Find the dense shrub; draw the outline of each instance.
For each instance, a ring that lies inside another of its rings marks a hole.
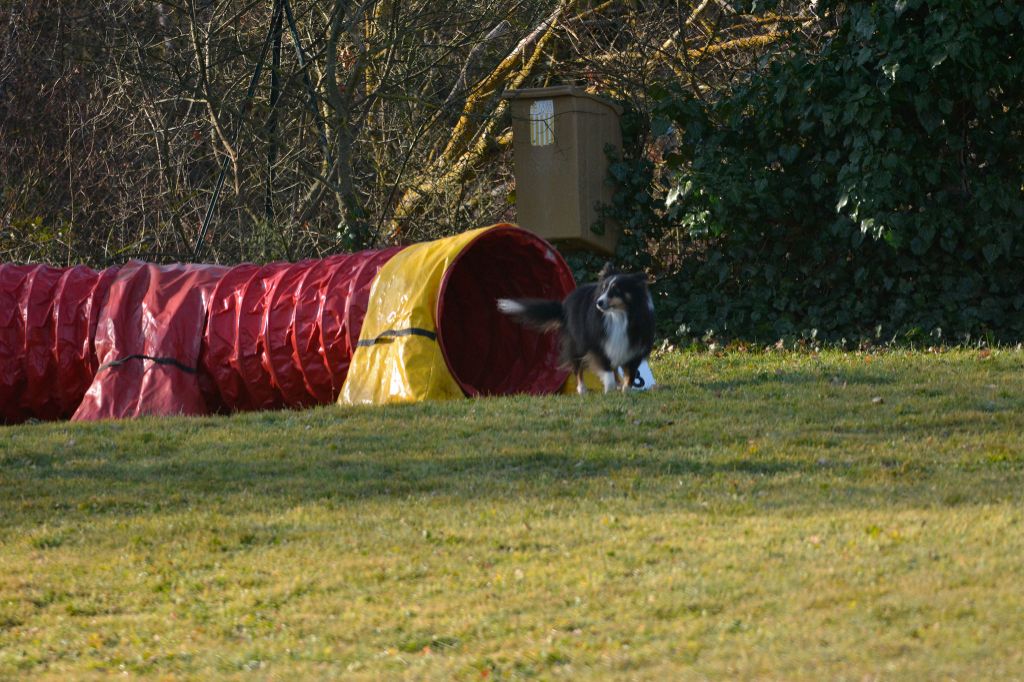
[[[624,257],[643,252],[642,244],[678,243],[677,261],[660,263],[670,272],[656,286],[666,332],[700,336],[713,329],[719,335],[764,340],[803,335],[833,340],[866,338],[962,340],[980,335],[997,340],[1021,340],[1024,330],[1024,6],[1000,0],[903,0],[896,2],[846,3],[840,28],[822,50],[813,53],[794,43],[789,58],[775,60],[720,100],[708,103],[670,87],[663,93],[651,131],[680,141],[658,169],[671,179],[662,191],[650,182],[656,164],[638,155],[617,164],[614,172],[621,185],[613,210],[628,231]]]

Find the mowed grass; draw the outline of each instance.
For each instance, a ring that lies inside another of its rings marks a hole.
[[[932,354],[667,354],[652,362],[660,389],[645,394],[500,398],[379,408],[330,408],[213,418],[0,427],[0,678],[98,679],[121,673],[166,679],[761,679],[1024,679],[1024,352],[997,350]]]

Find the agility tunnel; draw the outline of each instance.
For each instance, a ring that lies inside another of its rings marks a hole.
[[[376,404],[471,396],[557,392],[568,375],[559,365],[556,339],[521,327],[496,311],[495,300],[506,297],[564,298],[575,286],[570,269],[554,248],[535,234],[506,223],[431,242],[292,263],[229,266],[185,264],[157,265],[135,261],[98,271],[85,267],[0,264],[0,419],[9,424],[28,420],[125,418],[143,415],[204,414],[327,404]]]

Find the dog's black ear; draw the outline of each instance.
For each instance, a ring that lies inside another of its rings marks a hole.
[[[604,279],[612,275],[617,273],[617,271],[613,265],[611,261],[606,261],[604,265],[598,275],[599,279]]]

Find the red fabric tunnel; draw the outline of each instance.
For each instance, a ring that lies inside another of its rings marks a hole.
[[[30,419],[93,419],[297,407],[334,402],[342,388],[362,326],[374,280],[385,263],[402,249],[393,248],[299,262],[227,267],[212,265],[155,265],[134,261],[98,272],[83,266],[63,269],[40,265],[0,264],[0,421],[13,424]],[[495,310],[497,297],[563,297],[575,286],[570,271],[559,255],[538,236],[511,226],[501,226],[475,240],[455,258],[442,279],[437,308],[437,339],[453,377],[468,395],[553,392],[559,388],[566,375],[557,365],[556,339],[521,328]]]
[[[569,372],[559,370],[559,349],[557,337],[550,334],[540,334],[524,327],[498,311],[495,301],[500,298],[564,299],[576,286],[570,269],[555,249],[531,232],[510,226],[498,226],[483,233],[458,254],[446,271],[440,285],[436,315],[439,344],[452,376],[467,395],[503,395],[521,393],[545,394],[559,390]]]

